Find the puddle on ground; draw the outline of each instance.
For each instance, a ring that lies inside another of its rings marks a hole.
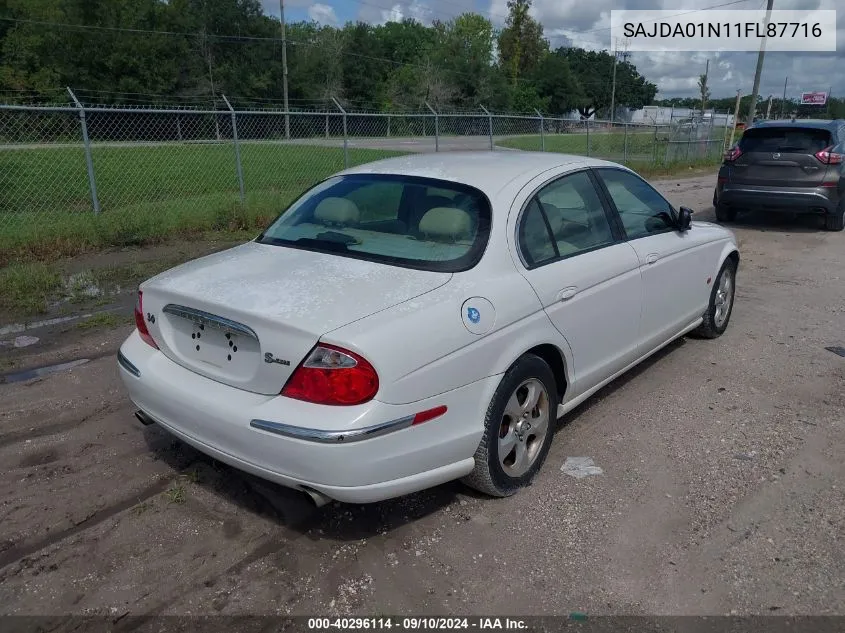
[[[90,359],[85,358],[63,363],[56,364],[15,373],[8,374],[5,376],[0,376],[0,383],[12,383],[28,381],[35,378],[39,378],[70,369],[88,363]]]

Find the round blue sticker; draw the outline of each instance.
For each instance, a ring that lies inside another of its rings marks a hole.
[[[481,317],[480,313],[477,309],[472,307],[467,307],[467,317],[471,323],[477,324],[480,321]]]

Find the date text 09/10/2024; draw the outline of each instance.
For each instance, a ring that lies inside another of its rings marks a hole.
[[[476,617],[472,618],[458,617],[350,617],[346,618],[308,618],[308,630],[315,631],[348,630],[389,630],[395,628],[399,630],[447,630],[451,629],[464,630],[523,630],[528,628],[527,624],[523,619],[492,617]]]

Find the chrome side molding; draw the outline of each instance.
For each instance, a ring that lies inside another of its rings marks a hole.
[[[250,427],[287,437],[319,443],[347,443],[361,441],[381,436],[410,427],[415,416],[411,415],[399,419],[376,425],[343,431],[330,431],[293,426],[281,423],[256,419],[250,420]]]
[[[196,309],[174,304],[168,304],[163,308],[163,312],[189,320],[199,324],[229,331],[240,334],[258,341],[258,336],[251,328],[238,322]]]

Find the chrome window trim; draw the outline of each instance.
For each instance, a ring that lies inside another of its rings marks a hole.
[[[249,327],[240,323],[203,311],[174,304],[168,304],[162,309],[165,313],[184,318],[191,321],[241,334],[257,341],[259,340],[257,334]]]
[[[119,365],[125,369],[129,373],[136,377],[140,377],[141,374],[137,367],[129,361],[127,357],[120,351],[118,351],[117,358]]]
[[[344,444],[371,439],[404,429],[412,426],[414,416],[412,415],[384,423],[356,429],[345,430],[324,430],[300,427],[281,423],[257,419],[250,420],[250,427],[283,436],[312,442],[334,444]]]

